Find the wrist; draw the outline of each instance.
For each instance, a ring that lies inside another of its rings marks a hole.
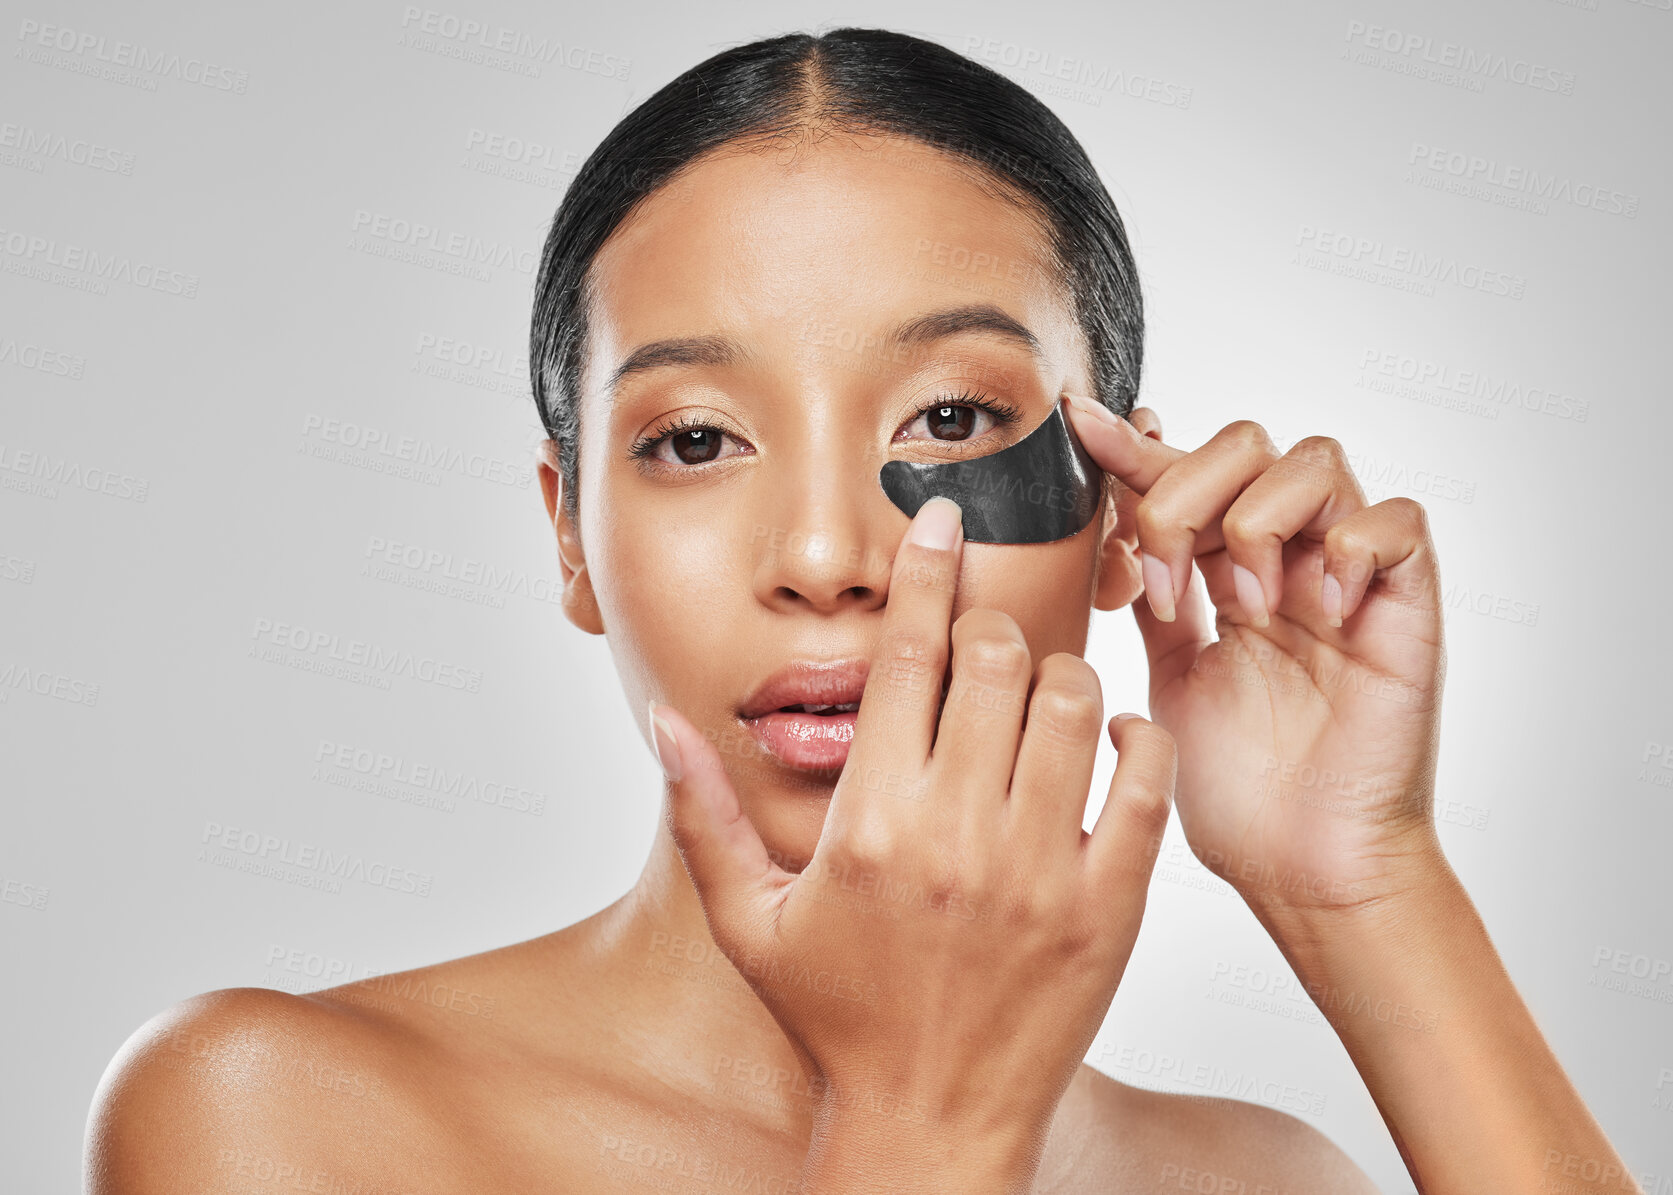
[[[1396,1038],[1407,1040],[1406,1030],[1418,1030],[1424,1038],[1468,1021],[1468,993],[1494,989],[1503,972],[1481,919],[1458,877],[1438,849],[1428,859],[1404,869],[1400,879],[1372,899],[1343,907],[1321,908],[1270,905],[1254,909],[1305,990],[1344,1040],[1396,1029]]]
[[[1320,876],[1307,885],[1295,883],[1280,891],[1277,886],[1239,888],[1240,895],[1282,949],[1311,955],[1344,948],[1359,949],[1372,943],[1406,940],[1419,928],[1442,925],[1469,901],[1460,881],[1449,864],[1431,828],[1401,848],[1390,850],[1375,878],[1357,874],[1352,880]]]

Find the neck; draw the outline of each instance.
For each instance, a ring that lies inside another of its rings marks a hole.
[[[659,819],[657,831],[639,880],[623,898],[590,919],[589,951],[608,979],[608,996],[626,1023],[620,1041],[665,1083],[693,1086],[707,1100],[735,1098],[774,1121],[804,1124],[809,1113],[808,1078],[778,1023],[712,939],[699,898],[664,819]]]

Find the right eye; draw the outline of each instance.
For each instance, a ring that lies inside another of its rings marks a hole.
[[[699,466],[720,459],[723,439],[734,439],[734,443],[741,443],[718,428],[701,422],[696,416],[681,415],[661,422],[634,442],[629,451],[632,459],[653,461],[657,464],[675,468]],[[754,451],[743,445],[746,451]]]

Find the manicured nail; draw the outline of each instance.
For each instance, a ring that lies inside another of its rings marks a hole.
[[[962,510],[958,503],[938,494],[923,504],[914,518],[909,535],[910,543],[937,550],[949,550],[953,547],[962,522]]]
[[[1146,552],[1141,552],[1141,571],[1145,592],[1153,613],[1159,621],[1172,622],[1175,616],[1173,585],[1170,569],[1166,563]]]
[[[656,713],[657,703],[653,700],[648,703],[648,710],[658,761],[668,780],[675,782],[679,781],[683,771],[677,739],[670,724]]]
[[[1074,407],[1106,424],[1114,426],[1125,422],[1106,406],[1089,397],[1073,393],[1065,392],[1065,396]]]
[[[1265,595],[1259,580],[1250,569],[1234,563],[1232,567],[1235,590],[1238,602],[1254,626],[1263,628],[1269,625],[1270,619]]]
[[[1341,627],[1343,623],[1343,595],[1340,583],[1334,576],[1327,572],[1323,576],[1321,588],[1321,603],[1323,612],[1331,627]]]

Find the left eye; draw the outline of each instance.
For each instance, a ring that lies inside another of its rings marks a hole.
[[[974,438],[999,425],[1001,421],[996,413],[976,404],[964,402],[939,403],[924,410],[909,424],[902,428],[903,432],[922,426],[929,433],[928,438],[942,442],[958,442]]]

